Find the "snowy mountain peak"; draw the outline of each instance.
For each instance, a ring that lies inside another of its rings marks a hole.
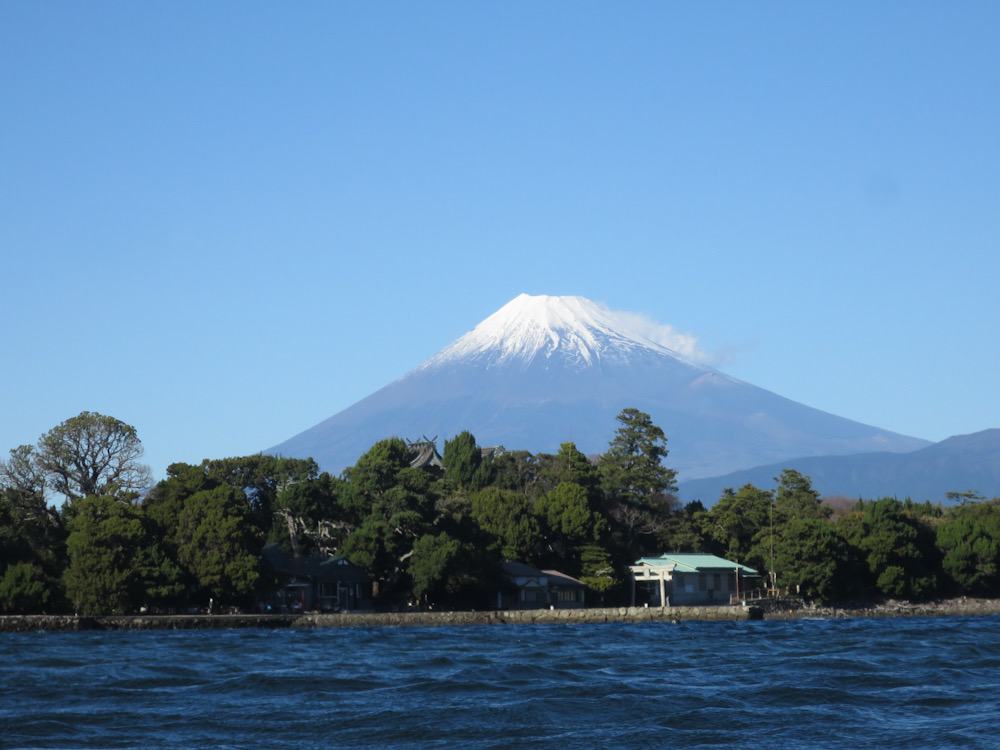
[[[267,451],[273,455],[315,459],[324,471],[339,472],[352,465],[378,441],[392,435],[410,439],[423,435],[453,436],[468,429],[481,445],[503,445],[512,450],[554,453],[569,439],[585,453],[600,451],[613,435],[616,418],[623,408],[638,408],[669,432],[671,465],[686,480],[725,475],[738,469],[769,465],[803,456],[915,450],[927,443],[821,412],[727,376],[707,366],[694,338],[636,313],[617,312],[583,298],[520,295],[422,365],[351,406]]]
[[[654,352],[684,359],[678,352],[654,340],[639,330],[653,325],[640,316],[616,312],[580,296],[536,296],[521,294],[429,360],[423,367],[434,367],[460,360],[481,362],[488,366],[518,364],[526,366],[541,359],[547,362],[559,357],[565,365],[581,368],[609,361],[625,363],[641,352]]]

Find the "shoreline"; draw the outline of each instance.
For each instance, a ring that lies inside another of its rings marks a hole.
[[[937,602],[915,603],[892,601],[853,608],[812,606],[768,611],[756,606],[703,606],[654,608],[628,607],[552,610],[454,611],[402,612],[352,612],[333,614],[133,615],[84,617],[72,615],[0,615],[0,633],[44,631],[96,631],[119,630],[145,631],[259,628],[268,629],[350,627],[432,627],[517,624],[558,624],[717,621],[735,622],[757,620],[840,619],[912,617],[976,616],[1000,614],[1000,600],[972,599],[964,598]]]

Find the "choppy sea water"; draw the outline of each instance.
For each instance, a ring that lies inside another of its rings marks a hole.
[[[0,635],[0,748],[427,748],[432,747],[695,748],[919,748],[1000,746],[1000,617],[765,622],[612,624],[217,631],[38,633]]]

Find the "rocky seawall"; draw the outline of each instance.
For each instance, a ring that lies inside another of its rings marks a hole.
[[[875,605],[844,608],[814,607],[765,608],[754,606],[722,606],[647,608],[632,607],[552,610],[385,612],[355,612],[332,614],[267,615],[152,615],[87,617],[47,615],[0,616],[0,632],[127,630],[141,631],[246,628],[275,629],[298,628],[422,626],[427,627],[515,624],[622,623],[657,622],[780,620],[814,618],[859,618],[992,615],[1000,614],[1000,600],[958,599],[931,603],[886,602]]]
[[[285,628],[449,626],[554,623],[586,623],[715,620],[737,621],[762,618],[759,610],[737,606],[642,608],[610,608],[563,610],[485,611],[355,612],[332,614],[270,615],[154,615],[86,617],[45,615],[0,616],[0,632],[112,630],[171,630],[245,628]]]
[[[0,616],[0,632],[55,631],[145,630],[175,630],[253,628],[277,629],[290,627],[299,616],[279,615],[155,615],[86,617],[67,615],[26,615],[22,616]]]
[[[864,618],[969,616],[994,615],[1000,614],[1000,599],[976,599],[963,597],[949,600],[915,603],[892,600],[876,604],[839,607],[825,607],[815,606],[789,612],[782,610],[765,613],[765,619],[838,618]]]

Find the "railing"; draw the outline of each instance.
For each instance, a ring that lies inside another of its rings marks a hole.
[[[738,595],[731,595],[731,604],[738,604],[744,601],[767,599],[780,599],[790,596],[790,590],[787,588],[759,588],[747,590],[742,592]]]

